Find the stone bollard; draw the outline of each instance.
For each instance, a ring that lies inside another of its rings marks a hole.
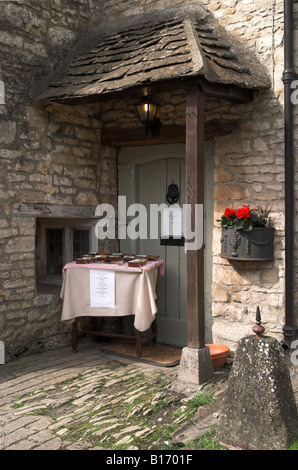
[[[199,385],[207,382],[213,379],[214,373],[211,356],[209,348],[205,346],[206,347],[200,349],[192,348],[187,347],[183,348],[182,354],[180,362],[180,368],[178,373],[178,377],[179,381],[184,382],[190,384],[194,384]]]
[[[256,336],[248,336],[239,341],[229,379],[217,430],[217,441],[240,448],[255,450],[286,450],[297,437],[298,420],[297,410],[290,376],[283,350],[277,340],[271,337],[261,336],[264,329],[260,325],[260,316],[258,322],[258,325],[252,329],[256,332]]]

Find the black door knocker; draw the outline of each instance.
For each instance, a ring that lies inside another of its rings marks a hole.
[[[166,196],[167,202],[171,205],[175,203],[179,200],[180,194],[178,186],[173,182],[168,186],[167,196],[166,194]]]

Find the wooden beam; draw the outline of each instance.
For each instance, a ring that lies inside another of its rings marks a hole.
[[[204,204],[204,116],[205,98],[204,93],[200,90],[198,85],[189,85],[186,90],[186,203],[191,205],[191,211],[192,231],[194,231],[195,215],[195,208],[196,204]],[[188,337],[188,347],[202,349],[205,345],[204,295],[204,244],[199,250],[189,250],[187,253],[187,307]]]
[[[138,128],[104,128],[102,132],[102,144],[118,147],[133,146],[140,146],[161,144],[170,143],[186,143],[186,126],[162,126],[159,136],[151,136],[150,131],[147,135],[144,127]],[[230,134],[237,125],[237,121],[231,120],[209,120],[205,125],[204,140],[209,141],[221,135],[225,135]]]
[[[185,142],[185,126],[162,126],[159,136],[152,136],[149,129],[147,134],[145,128],[145,126],[135,128],[105,128],[102,133],[102,144],[119,147],[130,146],[140,146],[161,144],[168,143],[181,143]]]
[[[58,206],[47,204],[37,204],[15,203],[13,206],[12,211],[13,215],[26,216],[61,218],[97,218],[95,215],[95,211],[96,207],[69,206]]]

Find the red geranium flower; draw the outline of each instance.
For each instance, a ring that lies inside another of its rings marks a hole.
[[[234,215],[235,214],[235,210],[231,208],[227,208],[224,213],[225,218],[226,217],[230,217]]]
[[[247,232],[251,231],[255,227],[264,227],[268,226],[269,222],[268,211],[264,210],[259,211],[255,209],[250,210],[250,209],[247,205],[235,211],[234,209],[230,208],[226,208],[220,220],[217,221],[221,223],[222,228],[233,228],[236,230],[242,230]]]
[[[244,207],[236,211],[236,216],[238,219],[245,218],[249,218],[251,217],[250,208],[245,205]]]

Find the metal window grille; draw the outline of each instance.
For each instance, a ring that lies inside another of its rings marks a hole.
[[[47,259],[47,275],[58,275],[62,273],[63,263],[63,229],[47,229],[46,232]]]
[[[73,255],[74,259],[82,257],[84,254],[88,254],[89,252],[89,230],[87,229],[74,229],[73,232]]]

